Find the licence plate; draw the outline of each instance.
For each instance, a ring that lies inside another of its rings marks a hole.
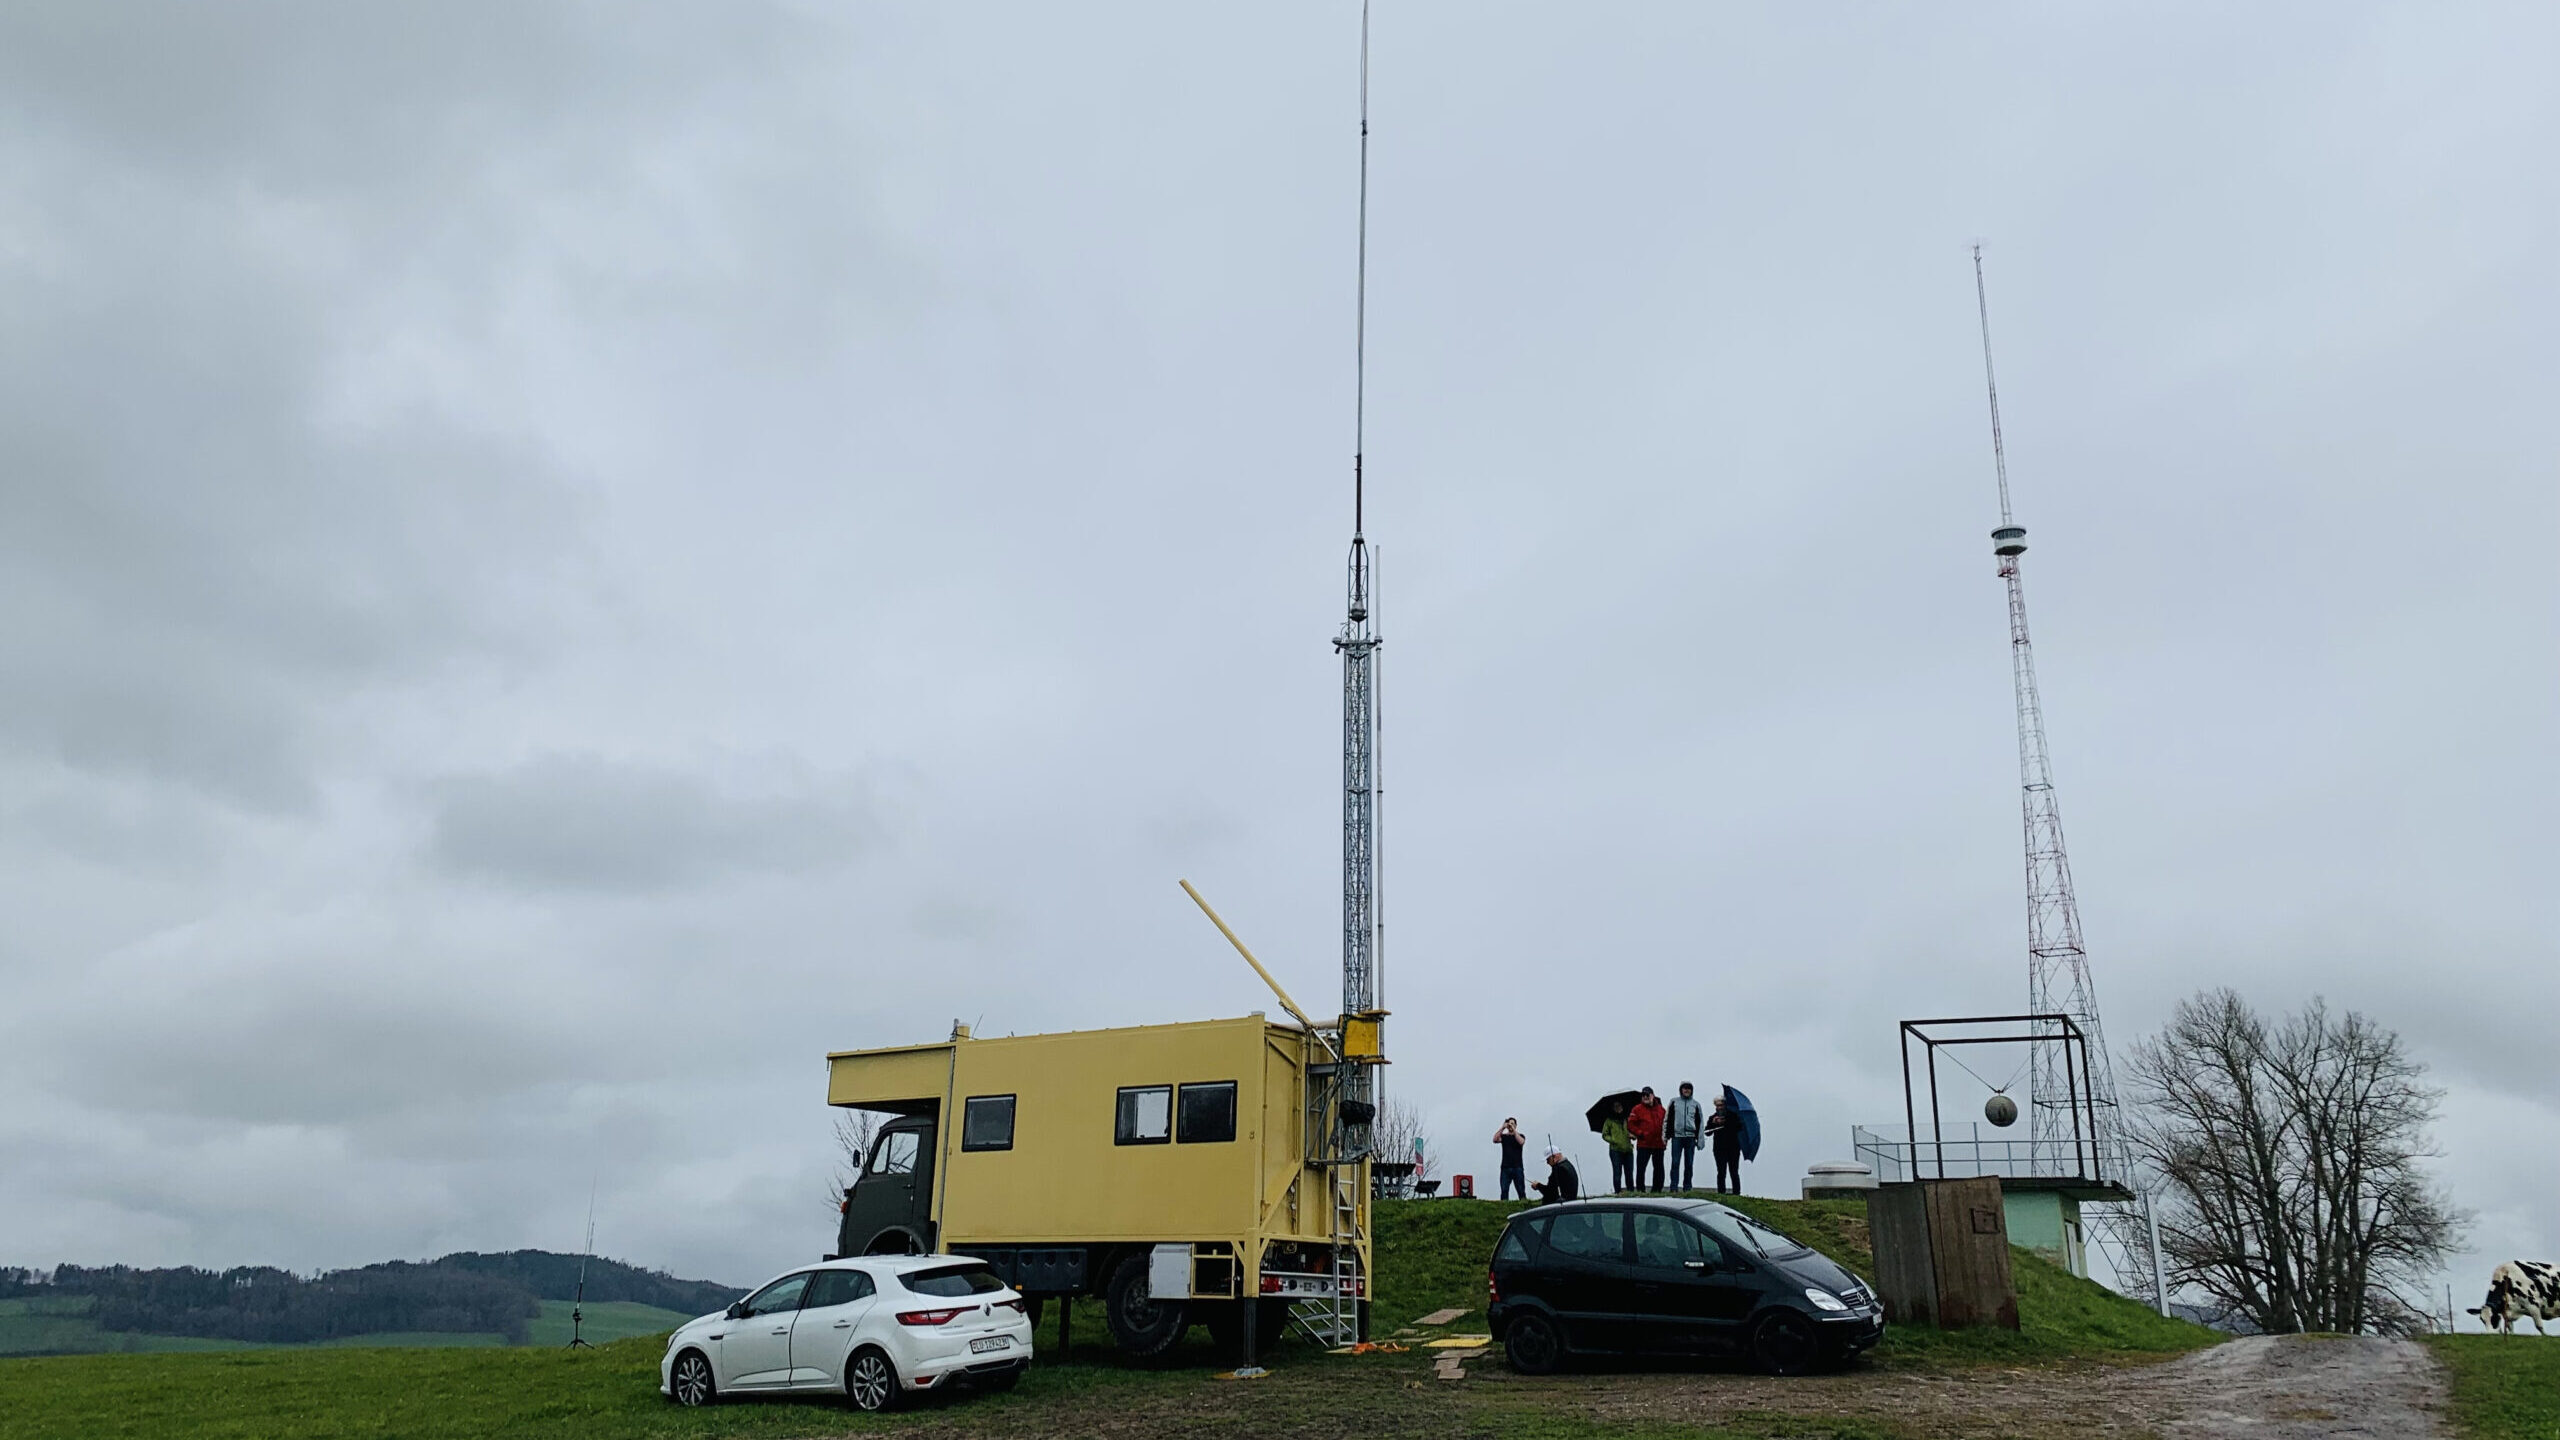
[[[971,1353],[984,1353],[1009,1348],[1011,1341],[1009,1336],[994,1336],[975,1339],[970,1342]]]

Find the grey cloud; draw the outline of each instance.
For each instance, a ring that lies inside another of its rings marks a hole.
[[[322,1263],[576,1238],[593,1166],[637,1256],[741,1280],[823,1246],[824,1051],[939,1036],[957,1013],[999,1034],[1201,1017],[1271,1002],[1171,882],[1192,877],[1303,1001],[1328,994],[1339,941],[1339,583],[1348,506],[1352,8],[144,4],[0,6],[0,1090],[0,1257]],[[2130,10],[2019,8],[1835,26],[1779,11],[1409,5],[1377,13],[1367,513],[1385,562],[1389,1082],[1468,1145],[1509,1112],[1572,1143],[1593,1081],[1732,1080],[1770,1117],[1761,1189],[1899,1110],[1891,1021],[2022,1000],[2014,745],[1966,237],[1983,232],[2053,741],[2108,1033],[2125,1044],[2206,982],[2284,1009],[2316,990],[2404,1027],[2483,1107],[2460,1132],[2463,1203],[2526,1216],[2550,1186],[2517,1155],[2555,1112],[2511,1016],[2549,1007],[2553,683],[2548,481],[2559,300],[2548,164],[2550,8],[2216,12],[2203,32]]]
[[[665,891],[743,872],[805,873],[838,866],[879,842],[886,832],[877,804],[864,787],[846,781],[813,782],[780,794],[725,790],[710,778],[684,771],[573,755],[552,755],[504,772],[447,779],[436,789],[431,850],[435,862],[450,873],[522,887],[617,892]]]

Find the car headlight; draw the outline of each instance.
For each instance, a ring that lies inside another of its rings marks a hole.
[[[1804,1292],[1807,1299],[1820,1310],[1831,1312],[1846,1312],[1850,1307],[1839,1298],[1824,1290],[1808,1287]]]

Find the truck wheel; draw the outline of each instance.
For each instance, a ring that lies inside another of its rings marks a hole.
[[[1115,1270],[1106,1291],[1106,1321],[1116,1343],[1130,1356],[1144,1358],[1162,1354],[1178,1341],[1188,1326],[1186,1299],[1156,1300],[1150,1296],[1147,1281],[1148,1257],[1142,1253],[1126,1257]]]

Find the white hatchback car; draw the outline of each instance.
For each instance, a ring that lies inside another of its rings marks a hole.
[[[844,1393],[863,1411],[890,1410],[906,1392],[962,1387],[1010,1388],[1031,1362],[1032,1328],[1025,1302],[983,1263],[965,1256],[868,1256],[834,1261],[781,1275],[722,1312],[695,1319],[673,1331],[662,1364],[662,1395],[687,1406],[705,1405],[726,1394],[789,1392]]]

